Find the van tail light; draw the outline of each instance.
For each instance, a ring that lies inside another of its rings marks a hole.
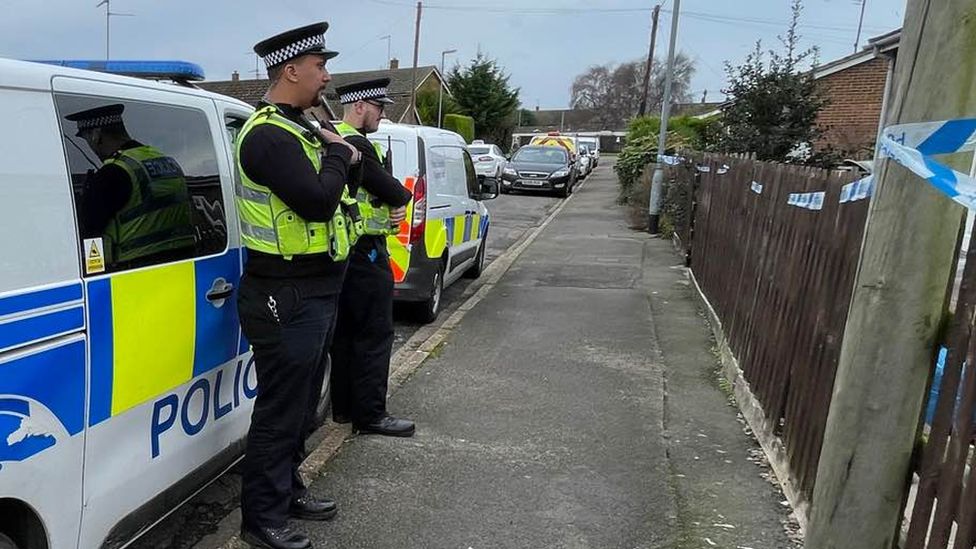
[[[422,175],[417,179],[413,189],[413,213],[411,223],[409,241],[412,244],[422,241],[425,230],[427,211],[427,190],[426,177]]]

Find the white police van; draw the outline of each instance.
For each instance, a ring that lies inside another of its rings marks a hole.
[[[234,199],[233,135],[253,110],[248,105],[223,96],[181,86],[45,64],[0,60],[0,105],[5,131],[0,134],[0,216],[4,226],[0,242],[0,549],[122,548],[241,457],[256,388],[253,360],[240,331],[233,295],[243,263]],[[194,245],[172,254],[112,262],[103,238],[87,224],[104,205],[88,184],[102,162],[68,115],[110,105],[123,105],[122,118],[131,140],[153,147],[179,166],[186,183]],[[194,66],[173,63],[170,69],[192,75]]]
[[[483,201],[497,198],[499,182],[494,178],[478,174],[464,139],[457,133],[437,128],[393,123],[383,120],[378,130],[367,137],[386,151],[392,151],[392,174],[414,194],[407,208],[407,220],[401,223],[399,234],[388,237],[388,246],[395,283],[394,300],[415,305],[419,319],[424,322],[433,322],[441,310],[443,289],[463,277],[478,278],[484,268],[490,215]]]

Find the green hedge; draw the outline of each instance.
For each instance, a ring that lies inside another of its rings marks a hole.
[[[455,114],[448,114],[444,116],[443,128],[448,130],[453,131],[461,135],[466,142],[470,143],[474,140],[475,130],[474,120],[472,117]]]

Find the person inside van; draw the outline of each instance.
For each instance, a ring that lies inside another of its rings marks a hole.
[[[102,238],[107,271],[187,258],[193,255],[195,242],[189,193],[183,170],[175,160],[153,147],[134,140],[129,134],[123,120],[124,104],[110,104],[67,115],[66,119],[76,123],[78,137],[82,137],[102,162],[102,166],[87,179],[79,213],[82,238]]]

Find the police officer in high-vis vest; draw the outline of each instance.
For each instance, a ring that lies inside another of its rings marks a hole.
[[[336,126],[339,133],[363,154],[363,162],[350,183],[356,196],[362,218],[363,233],[352,252],[339,303],[339,315],[332,349],[331,392],[334,418],[340,422],[352,421],[358,432],[410,437],[415,431],[414,422],[390,416],[386,410],[387,383],[393,340],[392,307],[394,284],[386,243],[387,235],[396,234],[405,216],[405,208],[412,195],[384,166],[385,156],[381,145],[372,143],[364,136],[377,130],[386,105],[393,102],[387,95],[389,77],[337,87],[336,91],[344,108],[343,121]]]
[[[345,194],[350,165],[359,161],[360,153],[335,134],[319,130],[304,117],[304,110],[317,105],[330,78],[324,63],[338,53],[326,49],[324,34],[329,25],[323,22],[283,33],[258,43],[253,50],[264,59],[272,85],[264,100],[242,128],[236,142],[238,173],[237,201],[242,239],[248,253],[237,301],[243,332],[253,348],[258,385],[242,472],[242,538],[253,546],[287,549],[302,549],[312,546],[307,536],[289,527],[288,519],[327,520],[337,514],[336,502],[309,494],[297,470],[306,455],[304,440],[311,430],[326,371],[328,349],[349,251],[348,227],[339,206]]]
[[[183,171],[178,162],[152,146],[138,142],[130,136],[123,121],[124,104],[110,104],[71,114],[64,118],[76,123],[77,136],[83,138],[103,164],[85,183],[79,221],[84,238],[102,238],[107,270],[114,270],[183,259],[194,255],[195,233],[192,222],[190,196]]]

